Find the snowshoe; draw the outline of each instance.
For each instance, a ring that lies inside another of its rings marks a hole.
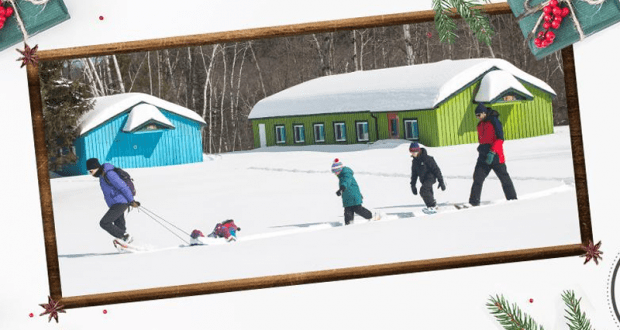
[[[455,208],[461,210],[461,209],[465,209],[475,207],[475,206],[469,203],[463,203],[461,204],[454,204]]]
[[[113,241],[113,243],[114,247],[120,252],[134,252],[143,251],[146,250],[142,248],[126,242],[122,239],[117,239],[116,237]],[[134,239],[130,237],[132,241]]]

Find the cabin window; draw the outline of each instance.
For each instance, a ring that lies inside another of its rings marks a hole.
[[[357,138],[358,142],[370,141],[369,140],[369,135],[368,124],[367,120],[362,122],[356,122],[356,126]]]
[[[304,143],[305,141],[305,130],[303,125],[295,125],[293,126],[294,132],[294,142],[297,143]]]
[[[314,124],[314,136],[315,142],[325,142],[325,133],[324,124],[320,123],[321,124]]]
[[[338,142],[342,142],[346,141],[346,130],[345,123],[334,123],[334,130],[335,140]]]
[[[281,144],[286,143],[286,140],[285,129],[284,125],[277,125],[276,127],[275,125],[276,137],[276,142],[277,144]]]
[[[149,123],[133,131],[134,132],[148,132],[152,131],[170,129],[167,126],[155,123]]]
[[[503,97],[503,101],[516,101],[517,99],[515,95],[506,95]]]
[[[405,132],[405,138],[409,140],[417,140],[419,139],[418,120],[416,119],[406,119],[404,120]]]

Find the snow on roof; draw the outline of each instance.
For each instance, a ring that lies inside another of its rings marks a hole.
[[[545,91],[555,95],[554,90],[543,81],[519,69],[505,60],[480,58],[482,59],[448,60],[432,63],[356,72],[320,77],[289,88],[263,99],[256,104],[249,115],[249,119],[271,117],[367,111],[377,112],[388,111],[432,109],[467,85],[474,81],[490,70],[504,70],[516,78],[529,83]]]
[[[143,103],[138,105],[133,108],[129,114],[125,125],[122,131],[130,132],[147,122],[151,121],[155,121],[161,123],[161,124],[170,128],[176,128],[161,112],[157,107],[150,104]]]
[[[507,90],[513,89],[526,96],[533,98],[533,95],[511,74],[506,71],[499,70],[495,70],[486,74],[481,81],[479,90],[475,97],[475,102],[491,102]]]
[[[78,122],[78,130],[81,136],[112,118],[122,113],[135,105],[142,103],[147,103],[166,110],[195,121],[206,124],[200,115],[191,110],[181,106],[150,95],[141,93],[125,93],[116,95],[93,98],[95,99],[94,109],[84,114]]]

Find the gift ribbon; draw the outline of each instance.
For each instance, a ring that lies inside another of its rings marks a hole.
[[[28,35],[23,21],[20,16],[19,11],[15,2],[15,0],[8,0],[11,4],[14,9],[15,16],[18,24],[23,34],[24,38],[24,42],[26,42],[28,38]],[[24,0],[22,1],[27,1],[32,3],[36,5],[43,5],[50,1],[48,0]]]
[[[528,3],[532,0],[527,0],[523,3],[525,10],[517,19],[520,20],[527,16],[531,15],[541,10],[551,2],[551,0],[542,3],[532,8]],[[585,37],[584,33],[576,16],[575,11],[571,2],[574,0],[558,0],[559,3],[565,2],[568,5],[573,22],[573,23],[582,41]],[[542,13],[539,18],[532,31],[528,35],[526,42],[533,38],[544,17],[544,13]],[[579,0],[585,2],[591,5],[597,5],[602,4],[605,0]]]

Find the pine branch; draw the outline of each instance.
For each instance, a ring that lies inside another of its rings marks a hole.
[[[567,307],[566,311],[568,315],[566,318],[569,322],[569,326],[570,330],[593,330],[590,324],[590,322],[586,316],[585,312],[582,313],[580,307],[580,302],[581,298],[576,300],[575,296],[574,291],[564,291],[562,297]]]
[[[452,4],[456,9],[458,13],[466,22],[479,40],[487,45],[491,45],[491,39],[495,33],[490,23],[488,18],[484,16],[481,6],[477,4],[475,0],[452,0]]]
[[[529,316],[523,313],[516,304],[509,305],[511,304],[502,296],[491,296],[488,303],[486,305],[501,325],[507,330],[545,330],[541,325],[539,328],[535,321]]]
[[[433,9],[435,12],[435,23],[441,42],[446,42],[450,44],[454,43],[457,36],[456,33],[457,26],[453,18],[455,11],[451,8],[455,8],[456,11],[466,22],[480,41],[484,42],[489,46],[491,43],[491,38],[495,33],[492,28],[488,18],[483,13],[477,0],[433,0]]]
[[[453,15],[451,8],[450,0],[433,0],[433,8],[435,12],[435,23],[441,42],[446,42],[450,44],[454,43],[456,36],[455,30],[457,29],[456,23],[454,21],[449,15]]]

